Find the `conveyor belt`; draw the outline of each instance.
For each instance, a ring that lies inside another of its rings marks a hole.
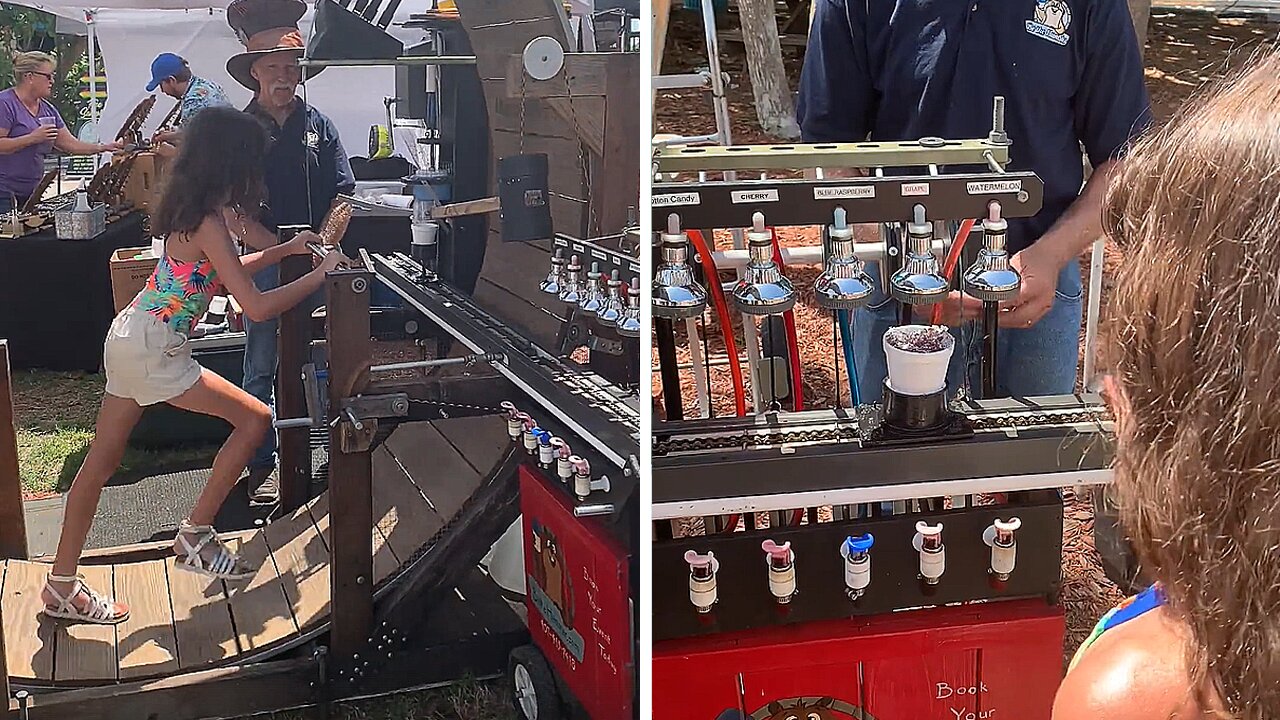
[[[867,442],[880,419],[876,405],[852,410],[830,410],[666,424],[656,427],[653,468],[653,519],[664,519],[899,500],[916,498],[1036,489],[1109,482],[1111,420],[1097,396],[1056,396],[968,403],[964,410],[976,432],[967,437],[902,445],[878,445]]]
[[[581,368],[573,367],[544,351],[478,307],[466,297],[439,281],[420,283],[409,278],[419,277],[420,267],[402,253],[393,256],[373,255],[374,271],[397,293],[454,337],[477,353],[502,353],[506,360],[496,365],[499,371],[524,391],[548,413],[570,428],[617,468],[627,467],[629,457],[639,457],[640,418],[638,395],[628,392]]]

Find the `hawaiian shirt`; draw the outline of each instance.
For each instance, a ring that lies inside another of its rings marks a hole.
[[[231,104],[220,85],[212,81],[193,76],[186,93],[182,99],[178,122],[179,126],[185,124],[200,110],[206,107],[217,106],[230,106]]]

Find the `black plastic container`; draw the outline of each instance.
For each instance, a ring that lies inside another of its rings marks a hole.
[[[501,234],[503,242],[526,242],[550,239],[554,237],[550,206],[548,155],[539,153],[517,155],[501,158],[498,162],[498,192],[501,205],[502,230]]]

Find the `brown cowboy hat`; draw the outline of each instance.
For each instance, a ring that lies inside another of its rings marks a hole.
[[[288,53],[300,58],[305,54],[305,43],[296,22],[305,14],[306,4],[301,0],[237,0],[228,6],[227,17],[228,23],[246,48],[246,52],[235,55],[228,60],[226,67],[229,74],[243,86],[256,92],[258,88],[258,81],[252,77],[251,68],[255,62],[266,55],[278,53]],[[304,72],[306,79],[318,75],[324,68],[307,68]]]

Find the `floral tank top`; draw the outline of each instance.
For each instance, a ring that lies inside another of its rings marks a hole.
[[[135,298],[131,306],[147,312],[169,325],[173,330],[185,336],[189,335],[191,327],[205,314],[213,297],[222,286],[208,258],[193,262],[172,261],[166,253],[159,260],[145,287]]]

